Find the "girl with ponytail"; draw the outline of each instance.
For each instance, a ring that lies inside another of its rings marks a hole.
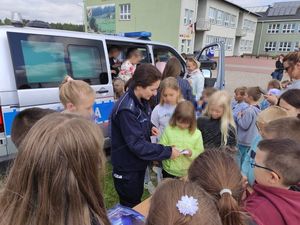
[[[240,172],[239,168],[234,159],[229,153],[217,149],[213,150],[207,150],[196,158],[189,169],[188,175],[188,179],[192,182],[196,183],[211,195],[215,199],[223,225],[243,225],[252,224],[251,220],[245,213],[241,206],[243,191],[244,193],[243,182],[243,178]]]

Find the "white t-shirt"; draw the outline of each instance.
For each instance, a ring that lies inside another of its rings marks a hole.
[[[161,136],[165,128],[169,123],[169,121],[174,112],[176,105],[163,104],[163,105],[160,104],[156,106],[152,112],[151,116],[151,120],[152,124],[158,128],[160,132],[160,134]]]

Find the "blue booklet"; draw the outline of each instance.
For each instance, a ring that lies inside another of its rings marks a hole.
[[[112,225],[144,225],[145,223],[145,217],[136,211],[130,208],[118,204],[112,208],[108,210],[108,216],[110,221]]]

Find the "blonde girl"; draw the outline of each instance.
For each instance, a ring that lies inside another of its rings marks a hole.
[[[6,182],[0,195],[0,225],[90,225],[95,224],[106,225],[110,224],[106,214],[102,190],[99,179],[103,181],[105,158],[103,151],[103,147],[104,139],[100,128],[91,122],[77,115],[71,114],[53,113],[39,120],[30,130],[19,147],[19,152],[11,169]]]
[[[167,179],[159,186],[151,199],[150,210],[147,218],[146,225],[209,225],[222,225],[221,221],[217,208],[214,203],[211,197],[204,191],[195,184],[193,183],[180,180],[171,179]]]
[[[204,116],[198,118],[197,123],[198,128],[201,132],[203,137],[204,147],[207,148],[217,147],[224,146],[228,146],[235,147],[237,143],[236,136],[236,130],[232,112],[231,105],[231,98],[227,91],[217,91],[209,98],[207,106],[204,112]]]
[[[187,76],[190,83],[197,102],[199,101],[201,96],[204,89],[204,83],[205,79],[201,71],[200,70],[200,62],[198,61],[194,58],[188,58],[186,62],[187,66],[188,74]]]
[[[168,124],[171,117],[178,103],[183,100],[181,94],[180,88],[176,79],[172,77],[168,77],[161,82],[160,87],[160,103],[156,106],[152,112],[151,117],[151,121],[153,125],[159,129],[161,135],[163,131]]]
[[[188,101],[183,101],[178,104],[170,120],[169,125],[165,129],[161,137],[160,142],[162,144],[168,146],[168,145],[173,146],[181,150],[181,156],[175,159],[171,160],[163,160],[163,177],[176,178],[185,176],[190,165],[195,158],[204,150],[203,145],[201,132],[197,129],[196,124],[195,112],[194,107],[192,103]]]
[[[95,92],[91,87],[90,85],[83,81],[79,80],[73,80],[70,76],[66,76],[59,88],[59,96],[60,100],[63,105],[65,110],[64,112],[73,113],[78,114],[88,119],[91,119],[93,114],[93,107],[95,100]]]

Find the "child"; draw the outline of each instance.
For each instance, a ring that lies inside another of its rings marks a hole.
[[[281,86],[284,91],[291,83],[291,81],[289,80],[285,80],[281,82]]]
[[[22,110],[14,119],[12,126],[11,135],[11,139],[17,148],[18,149],[21,142],[36,122],[45,116],[51,113],[55,112],[56,111],[50,109],[34,108],[30,108],[28,109]]]
[[[224,146],[229,146],[236,147],[236,136],[235,125],[232,114],[231,105],[231,99],[229,95],[226,91],[217,91],[209,98],[207,106],[203,116],[197,119],[197,128],[201,131],[203,137],[204,147],[206,148],[210,148]]]
[[[300,220],[300,188],[299,184],[300,178],[300,144],[288,139],[274,139],[270,140],[264,140],[259,143],[257,152],[253,163],[255,178],[257,183],[253,186],[254,191],[246,200],[245,205],[247,210],[258,225],[270,224],[275,225],[298,225]]]
[[[239,87],[235,89],[234,94],[235,92],[234,100],[232,104],[232,108],[234,120],[236,121],[237,119],[238,113],[247,109],[249,105],[244,101],[245,96],[246,94],[247,88],[245,87]]]
[[[254,176],[253,169],[251,166],[251,162],[253,162],[255,156],[258,143],[263,139],[261,138],[266,138],[266,136],[265,127],[272,121],[274,121],[278,119],[283,118],[288,116],[287,111],[277,106],[270,106],[270,107],[260,112],[257,117],[256,124],[259,133],[254,139],[251,144],[251,148],[250,149],[246,155],[241,168],[242,174],[248,178],[248,183],[252,186],[254,183]]]
[[[159,129],[160,135],[162,134],[165,128],[169,123],[169,121],[175,109],[177,104],[182,100],[180,89],[178,83],[176,79],[172,77],[168,77],[161,82],[160,87],[160,103],[156,106],[152,112],[151,117],[151,121],[153,125]]]
[[[224,151],[219,149],[214,149],[206,151],[196,158],[189,169],[188,174],[188,179],[192,182],[198,185],[210,194],[214,199],[218,209],[223,225],[247,225],[251,220],[244,215],[242,208],[242,197],[244,189],[244,182],[238,166],[233,157]]]
[[[190,182],[186,182],[181,180],[176,180],[168,179],[159,186],[151,199],[151,203],[149,213],[147,218],[146,225],[172,225],[176,224],[181,225],[222,225],[217,209],[213,201],[208,194],[196,185]]]
[[[237,117],[236,123],[237,125],[238,143],[238,147],[239,151],[238,160],[241,166],[247,153],[250,149],[251,143],[253,140],[258,134],[258,130],[256,126],[256,122],[257,116],[261,110],[260,109],[258,105],[258,102],[261,97],[261,92],[259,87],[249,87],[251,88],[247,88],[247,91],[245,97],[245,102],[249,104],[249,107],[245,110],[239,113]]]
[[[95,100],[95,92],[91,87],[90,85],[83,81],[79,80],[73,80],[70,76],[66,76],[59,88],[59,96],[60,100],[64,107],[66,113],[73,113],[78,114],[86,118],[91,120],[92,119],[93,111],[93,107]]]
[[[266,94],[270,95],[272,95],[279,96],[281,93],[281,85],[279,81],[275,79],[270,81],[269,82],[267,87],[268,93]],[[260,103],[260,107],[262,111],[263,110],[270,106],[270,104],[266,99],[262,99],[264,100]]]
[[[280,138],[284,139],[287,138],[295,141],[300,142],[300,120],[299,118],[289,117],[285,117],[287,118],[283,118],[275,120],[270,122],[265,126],[263,130],[264,132],[264,138],[267,139],[271,139]]]
[[[104,203],[104,199],[100,183],[103,179],[105,162],[105,157],[103,151],[104,138],[99,127],[87,120],[79,116],[72,114],[53,113],[42,118],[32,127],[19,147],[20,150],[11,169],[0,196],[0,225],[38,225],[42,224],[87,225],[92,225],[97,224],[106,225],[110,224],[106,214]]]
[[[123,80],[126,83],[133,75],[136,69],[137,63],[138,65],[141,60],[141,53],[138,49],[134,48],[129,48],[126,55],[126,60],[122,63],[120,72],[119,73],[119,78]]]
[[[163,160],[163,176],[164,178],[168,177],[173,178],[186,176],[188,168],[194,159],[204,150],[203,145],[202,139],[201,132],[197,129],[196,124],[195,112],[193,104],[188,101],[184,101],[179,103],[178,104],[174,113],[171,118],[169,124],[165,129],[161,137],[160,143],[166,146],[168,145],[173,146],[183,151],[181,156],[176,159],[170,160]]]
[[[114,97],[115,100],[118,100],[125,92],[125,85],[124,81],[119,78],[115,78],[113,81]]]
[[[109,61],[111,70],[112,78],[112,79],[116,78],[116,77],[118,74],[120,69],[121,63],[122,62],[119,62],[118,58],[120,54],[120,49],[116,46],[111,46],[109,49]]]
[[[205,109],[207,105],[208,101],[208,100],[212,94],[216,92],[217,90],[217,89],[212,87],[208,87],[203,90],[202,95],[199,101],[198,100],[197,109],[199,113],[200,116]]]
[[[204,77],[201,71],[200,70],[200,62],[198,61],[194,58],[188,58],[187,61],[187,66],[188,74],[187,76],[190,83],[197,102],[199,101],[203,91],[204,87]]]

